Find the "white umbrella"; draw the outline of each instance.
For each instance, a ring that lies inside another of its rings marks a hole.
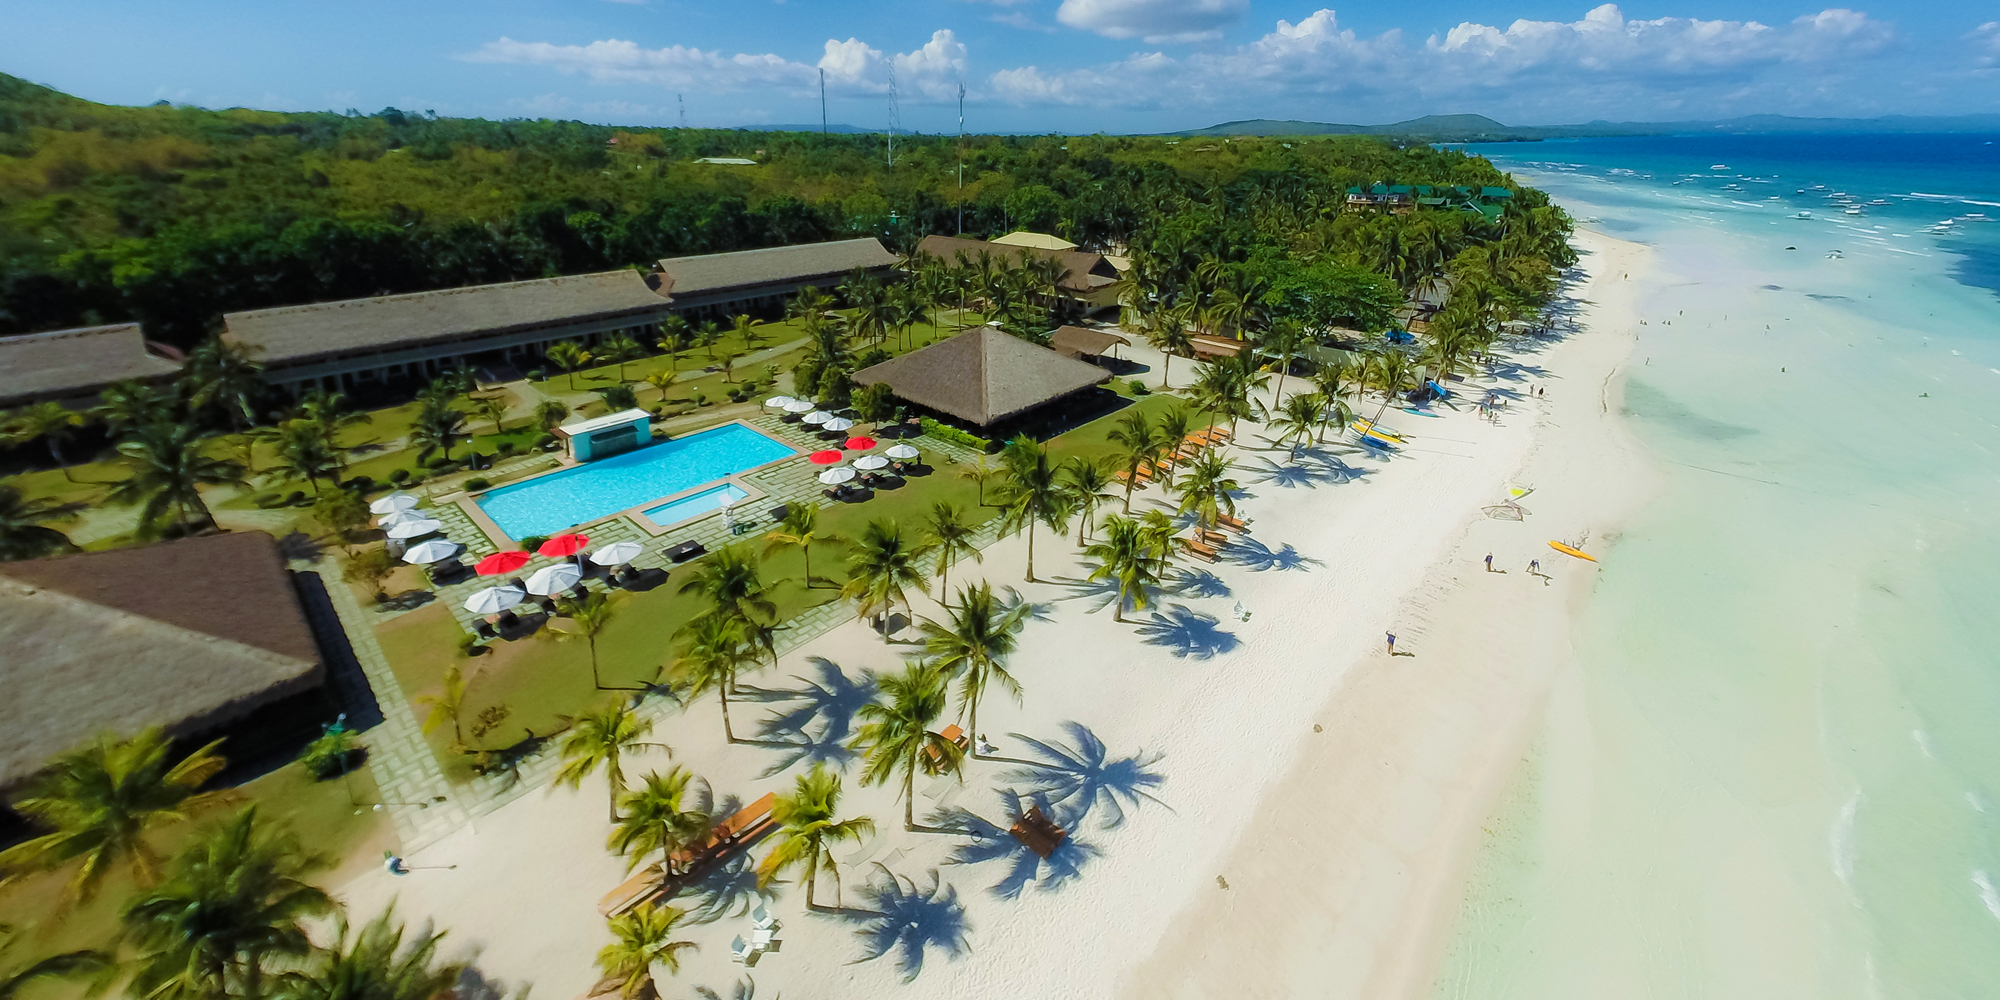
[[[804,413],[814,410],[815,406],[811,401],[799,399],[794,399],[783,405],[783,409],[790,413]]]
[[[829,485],[835,485],[847,482],[855,478],[856,474],[852,468],[844,467],[831,467],[819,474],[818,480]]]
[[[594,563],[601,566],[613,566],[626,564],[637,558],[642,552],[641,543],[630,541],[623,541],[602,546],[590,554],[589,558]]]
[[[430,519],[426,514],[413,510],[400,510],[384,515],[378,519],[378,525],[385,528],[399,524]]]
[[[519,588],[509,585],[485,588],[472,594],[465,602],[464,607],[474,614],[495,614],[520,604],[527,596]]]
[[[581,577],[581,571],[574,563],[557,563],[542,568],[531,574],[526,581],[526,587],[529,593],[547,596],[565,591],[576,584]]]
[[[824,423],[824,429],[832,431],[843,431],[853,427],[855,423],[853,420],[841,417],[836,417],[829,420]]]
[[[893,459],[904,460],[914,459],[920,457],[919,449],[906,444],[896,444],[885,450],[884,454]]]
[[[452,558],[461,550],[460,545],[445,539],[435,539],[412,546],[403,556],[403,560],[408,563],[422,565],[434,564]]]
[[[412,495],[400,492],[396,492],[373,501],[370,505],[370,512],[379,515],[410,509],[418,504],[418,498]]]
[[[443,528],[440,521],[425,519],[398,523],[388,528],[387,537],[394,539],[411,539],[434,533]]]
[[[886,467],[889,463],[888,459],[879,455],[866,455],[856,459],[853,463],[853,468],[864,470],[872,470]]]
[[[836,419],[833,414],[825,411],[817,410],[808,413],[802,418],[804,423],[813,424],[824,424],[832,420]]]
[[[792,397],[783,395],[768,398],[763,405],[769,408],[784,408],[797,401]]]

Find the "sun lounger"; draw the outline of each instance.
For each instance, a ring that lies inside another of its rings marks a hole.
[[[664,883],[664,875],[658,865],[649,865],[641,869],[602,898],[597,906],[600,914],[608,919],[625,913],[657,893]]]
[[[1233,515],[1218,512],[1216,520],[1219,524],[1241,533],[1248,533],[1247,522]]]
[[[753,929],[750,941],[750,947],[755,951],[762,951],[769,950],[775,942],[775,930],[766,928]]]
[[[1192,538],[1181,538],[1180,542],[1185,550],[1194,555],[1212,562],[1219,561],[1219,554],[1216,549]]]
[[[952,724],[938,734],[963,750],[969,745],[966,735],[958,725]],[[925,750],[934,766],[942,764],[939,751],[933,746],[926,746]]]
[[[1220,532],[1209,529],[1197,529],[1197,540],[1212,546],[1220,546],[1228,543],[1227,537]]]
[[[1010,828],[1009,833],[1043,859],[1047,859],[1067,836],[1066,831],[1044,815],[1038,806],[1031,805]]]
[[[706,553],[705,547],[699,542],[690,540],[678,544],[666,549],[664,553],[671,562],[678,564]]]
[[[776,799],[775,793],[768,793],[715,826],[702,841],[677,851],[669,860],[669,867],[677,876],[687,874],[697,866],[729,848],[753,839],[773,826],[770,814]]]
[[[750,944],[739,934],[732,941],[730,947],[730,958],[732,962],[739,964],[745,964],[752,951]]]
[[[780,924],[775,916],[771,914],[766,902],[762,898],[752,910],[750,915],[756,927],[760,930],[773,930]]]

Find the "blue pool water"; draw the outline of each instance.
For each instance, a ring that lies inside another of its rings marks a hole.
[[[672,440],[486,493],[477,502],[486,515],[513,539],[553,533],[799,453],[793,448],[747,427],[735,424]]]
[[[670,503],[644,511],[645,516],[660,526],[668,526],[745,499],[748,495],[747,491],[736,485],[727,483],[676,500]]]

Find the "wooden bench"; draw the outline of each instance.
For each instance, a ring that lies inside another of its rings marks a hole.
[[[1238,517],[1226,513],[1218,512],[1216,519],[1219,524],[1241,533],[1248,533],[1247,523]]]
[[[767,794],[713,827],[701,842],[678,851],[669,857],[664,868],[660,864],[648,865],[600,899],[599,912],[608,918],[624,913],[647,901],[671,892],[677,883],[698,875],[712,863],[732,855],[776,826],[770,815],[776,799],[775,792]]]
[[[1067,836],[1066,831],[1044,815],[1038,806],[1031,805],[1011,826],[1009,832],[1018,840],[1043,859],[1047,859]]]
[[[939,735],[962,750],[968,747],[969,742],[967,737],[959,725],[954,724],[945,728]],[[925,751],[934,767],[943,765],[943,761],[940,753],[934,745],[926,744]]]
[[[1211,562],[1219,561],[1219,552],[1214,548],[1192,538],[1181,538],[1179,540],[1185,550],[1192,554]]]

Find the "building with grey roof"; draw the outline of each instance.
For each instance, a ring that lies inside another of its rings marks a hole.
[[[1088,312],[1118,305],[1115,286],[1120,279],[1119,270],[1100,253],[1078,249],[1052,249],[1041,246],[991,242],[961,237],[930,235],[919,241],[916,252],[958,266],[975,265],[983,254],[1004,266],[1021,267],[1031,260],[1053,260],[1059,265],[1063,273],[1055,288],[1057,295],[1077,302]]]
[[[692,319],[721,318],[741,313],[761,312],[779,308],[803,287],[832,288],[857,269],[878,275],[886,274],[897,260],[875,237],[664,259],[658,265],[678,311]]]
[[[1019,418],[1111,379],[1108,371],[1023,340],[991,326],[982,326],[888,361],[859,370],[851,378],[856,385],[886,384],[899,399],[983,428]]]
[[[0,410],[51,400],[78,407],[90,404],[102,388],[120,380],[162,381],[179,372],[183,359],[175,349],[145,340],[139,323],[126,323],[0,337]]]
[[[622,270],[232,313],[224,316],[224,338],[252,349],[265,366],[269,383],[295,392],[316,386],[336,389],[406,377],[422,378],[454,368],[507,364],[540,356],[551,344],[569,339],[587,343],[624,332],[650,348],[658,322],[673,310],[660,276]]]

